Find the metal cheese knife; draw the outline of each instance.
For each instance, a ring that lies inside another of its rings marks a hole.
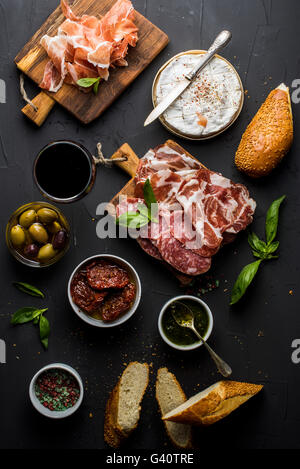
[[[208,50],[206,54],[202,55],[195,67],[189,73],[184,76],[183,80],[179,82],[177,86],[171,91],[169,95],[165,97],[161,103],[157,106],[154,109],[149,115],[144,123],[144,127],[148,125],[158,118],[183,92],[193,81],[199,74],[208,63],[212,60],[213,56],[217,53],[228,44],[232,36],[230,32],[226,30],[224,30],[217,36],[213,43]]]

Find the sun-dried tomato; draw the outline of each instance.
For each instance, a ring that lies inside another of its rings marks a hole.
[[[132,303],[135,297],[136,292],[136,288],[134,283],[130,283],[124,287],[121,291],[112,293],[104,302],[101,308],[102,316],[103,321],[110,321],[114,320],[127,310],[128,310]]]
[[[91,288],[98,290],[106,289],[111,288],[124,288],[129,282],[129,277],[127,272],[123,268],[104,260],[100,260],[102,261],[97,261],[87,266],[86,270],[87,274],[87,279],[89,284]]]

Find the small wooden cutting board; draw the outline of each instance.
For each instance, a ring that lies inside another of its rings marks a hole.
[[[119,67],[111,71],[108,81],[100,84],[97,96],[92,93],[84,93],[74,86],[65,84],[57,93],[42,92],[33,100],[38,107],[37,113],[28,105],[23,109],[24,113],[38,125],[42,123],[52,108],[55,100],[85,124],[89,123],[98,117],[130,84],[150,63],[168,43],[168,36],[138,12],[135,12],[135,22],[139,29],[139,39],[135,48],[129,47],[129,52],[126,58],[128,62],[128,67]],[[20,70],[38,84],[42,81],[46,63],[49,59],[45,51],[40,44],[41,37],[46,34],[52,36],[56,35],[58,28],[65,19],[59,6],[18,54],[15,59],[15,63]],[[76,15],[88,14],[96,16],[103,15],[112,7],[116,0],[77,0],[72,4],[72,9]]]

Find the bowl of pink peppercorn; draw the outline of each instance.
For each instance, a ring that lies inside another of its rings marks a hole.
[[[71,415],[78,410],[82,402],[84,391],[81,378],[77,371],[68,365],[60,363],[56,363],[45,366],[35,374],[30,383],[29,390],[30,399],[33,405],[38,412],[47,417],[55,419],[59,419],[67,417]]]

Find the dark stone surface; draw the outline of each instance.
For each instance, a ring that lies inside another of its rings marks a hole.
[[[220,379],[204,348],[192,353],[177,353],[163,343],[157,331],[157,318],[163,303],[181,291],[172,276],[149,258],[130,240],[99,240],[96,235],[95,211],[98,203],[109,200],[127,181],[127,176],[117,169],[99,169],[95,188],[84,200],[62,208],[72,224],[73,245],[66,257],[56,265],[41,272],[24,267],[13,259],[6,248],[4,236],[6,223],[12,211],[25,202],[42,199],[32,180],[32,163],[39,149],[53,139],[70,138],[82,143],[93,152],[98,141],[102,142],[106,155],[111,155],[123,142],[128,142],[141,157],[150,148],[171,137],[158,121],[144,130],[142,123],[151,109],[151,84],[157,69],[175,53],[194,48],[207,48],[218,32],[226,27],[232,31],[233,38],[223,55],[235,65],[248,92],[240,118],[227,132],[215,139],[201,143],[180,142],[206,166],[247,185],[258,206],[253,228],[263,237],[265,211],[271,202],[283,194],[289,196],[281,211],[278,238],[281,244],[279,260],[264,265],[244,300],[234,308],[229,307],[229,292],[240,269],[252,259],[244,232],[234,244],[223,249],[213,261],[212,275],[220,280],[220,288],[204,297],[214,313],[215,324],[210,343],[233,366],[233,379],[266,384],[263,392],[225,420],[198,433],[196,439],[201,448],[269,448],[300,447],[298,426],[300,418],[299,396],[300,367],[291,362],[292,340],[300,336],[299,305],[299,167],[298,104],[293,105],[296,135],[292,150],[279,169],[265,180],[250,180],[237,171],[233,163],[234,154],[244,129],[270,90],[283,81],[289,86],[300,74],[300,59],[298,41],[300,10],[298,1],[241,0],[134,0],[135,7],[170,35],[170,45],[100,119],[87,127],[81,125],[57,105],[41,129],[35,128],[21,113],[22,101],[18,91],[18,74],[12,58],[57,5],[57,0],[0,0],[0,76],[7,84],[7,104],[0,104],[0,158],[1,204],[0,216],[1,284],[0,336],[7,344],[7,363],[0,365],[0,447],[8,448],[103,448],[103,419],[106,400],[124,365],[133,359],[153,363],[150,389],[145,397],[139,429],[127,443],[126,449],[165,449],[169,444],[154,399],[155,374],[158,366],[166,366],[175,373],[188,396]],[[140,275],[143,286],[142,300],[137,313],[125,326],[107,332],[88,327],[75,316],[68,303],[66,289],[69,274],[81,260],[96,253],[110,253],[122,256],[134,265]],[[32,407],[28,395],[28,385],[33,375],[42,365],[61,360],[77,368],[87,386],[83,404],[76,416],[64,421],[53,422],[38,415]],[[35,327],[28,325],[13,328],[9,323],[10,314],[23,305],[48,305],[51,331],[49,352],[42,350]],[[31,298],[13,289],[12,281],[26,281],[38,286],[47,293],[45,301]],[[28,92],[32,97],[38,89],[27,81]]]

